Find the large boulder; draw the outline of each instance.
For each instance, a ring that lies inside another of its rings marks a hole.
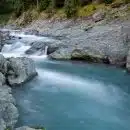
[[[7,80],[9,84],[9,85],[13,86],[20,85],[31,79],[37,75],[36,68],[35,70],[35,65],[32,59],[27,58],[23,57],[19,58],[9,58],[8,61],[9,62],[8,65],[8,69],[7,76],[8,74]]]
[[[50,58],[55,59],[69,60],[73,59],[77,59],[89,61],[94,62],[103,62],[108,63],[114,65],[120,66],[124,66],[126,63],[126,58],[128,51],[128,35],[124,32],[123,31],[123,26],[115,25],[107,25],[103,26],[98,26],[94,27],[90,30],[77,35],[75,36],[77,37],[72,37],[69,39],[64,40],[64,44],[66,44],[66,47],[61,47],[53,53],[49,55]]]
[[[44,53],[45,47],[46,47],[48,43],[46,42],[38,41],[36,41],[30,44],[31,46],[32,47],[28,49],[25,53],[29,55],[32,54],[40,52],[38,53]]]
[[[7,86],[0,86],[0,130],[5,130],[5,128],[14,128],[15,125],[17,121],[18,117],[19,116],[18,111],[15,105],[16,105],[15,103],[15,99],[13,97],[11,93],[11,88],[10,88]]]
[[[59,41],[47,42],[40,41],[36,41],[30,44],[31,48],[28,49],[25,53],[29,55],[34,54],[40,54],[38,55],[42,54],[41,55],[45,54],[45,50],[47,46],[47,54],[50,54],[54,52],[59,48],[61,43]]]

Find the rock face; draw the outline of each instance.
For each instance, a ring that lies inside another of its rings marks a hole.
[[[17,128],[14,130],[43,130],[41,129],[37,129],[31,128],[27,126],[22,126],[24,127]]]
[[[31,79],[37,75],[36,68],[35,70],[35,65],[33,61],[34,60],[32,60],[28,58],[20,57],[22,58],[9,58],[8,61],[9,62],[8,65],[8,70],[7,75],[8,73],[7,80],[9,84],[9,85],[13,86],[20,85]]]

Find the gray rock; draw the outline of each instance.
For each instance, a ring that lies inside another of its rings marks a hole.
[[[6,81],[5,77],[0,71],[0,85],[4,85]]]
[[[39,35],[39,31],[38,31],[34,29],[28,29],[30,30],[26,30],[25,33],[27,35]]]
[[[34,54],[36,54],[34,53],[41,55],[39,54],[44,54],[45,52],[46,45],[48,47],[47,52],[47,54],[50,54],[54,52],[59,48],[61,44],[60,41],[56,41],[55,39],[55,42],[44,42],[40,41],[39,43],[39,41],[31,43],[30,46],[31,44],[31,48],[28,49],[25,53],[29,55]]]
[[[62,59],[66,60],[71,59],[82,59],[80,60],[86,59],[86,61],[94,59],[94,63],[96,58],[97,62],[100,62],[105,60],[105,63],[107,63],[119,66],[124,66],[126,63],[126,58],[128,51],[128,38],[127,34],[122,31],[123,26],[115,25],[106,25],[104,26],[98,26],[94,27],[90,30],[85,32],[80,33],[80,36],[79,34],[75,37],[76,36],[72,36],[70,39],[62,40],[64,46],[65,44],[67,48],[63,48],[63,47],[51,54],[50,55],[49,57],[53,59]],[[91,56],[92,59],[90,59]],[[74,50],[77,49],[76,51]],[[98,61],[97,59],[98,57]]]
[[[41,129],[37,129],[31,128],[27,126],[22,126],[24,127],[17,128],[14,130],[43,130]]]
[[[23,57],[19,58],[10,58],[8,59],[9,63],[8,68],[8,76],[7,78],[9,85],[13,86],[20,85],[31,79],[37,75],[36,68],[35,70],[35,65],[32,59],[27,58]]]
[[[50,58],[58,60],[71,60],[71,54],[73,50],[73,48],[61,48],[59,49],[53,53],[49,55],[49,59]]]
[[[4,130],[6,128],[11,127],[9,128],[14,128],[14,125],[16,124],[19,114],[18,116],[18,111],[16,107],[15,106],[15,100],[12,95],[11,92],[11,88],[10,88],[7,86],[0,86],[0,128],[1,128],[0,130]]]
[[[33,42],[31,45],[31,48],[30,48],[24,53],[29,54],[33,54],[39,52],[43,53],[42,52],[44,53],[45,47],[45,45],[46,47],[48,43],[40,41],[40,43],[38,40],[37,42]]]
[[[101,10],[99,11],[94,14],[93,15],[92,17],[95,22],[98,22],[104,19],[105,15],[105,13]]]
[[[3,119],[2,118],[1,116],[0,118],[0,130],[5,130],[6,126],[6,125]]]
[[[8,73],[7,72],[7,67],[8,63],[6,59],[5,59],[3,55],[0,54],[0,72],[2,72],[4,74]]]
[[[129,73],[130,71],[130,51],[129,51],[127,56],[127,60],[126,67]]]

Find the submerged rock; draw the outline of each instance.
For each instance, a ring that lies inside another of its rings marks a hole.
[[[14,130],[45,130],[43,129],[39,129],[31,128],[27,126],[22,126],[24,127],[17,128]]]
[[[35,65],[32,59],[27,58],[23,57],[19,58],[9,58],[8,61],[9,61],[8,68],[8,75],[7,80],[9,84],[9,85],[13,86],[20,85],[31,79],[37,75],[36,68],[35,70]]]

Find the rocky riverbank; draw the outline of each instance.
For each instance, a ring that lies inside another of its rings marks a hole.
[[[55,37],[57,39],[55,42],[51,43],[45,43],[44,41],[39,43],[33,43],[31,48],[27,51],[27,54],[32,54],[37,51],[45,47],[46,46],[48,46],[48,52],[49,58],[57,60],[83,60],[87,62],[102,63],[119,66],[122,67],[126,67],[129,71],[129,55],[130,33],[130,21],[128,20],[124,21],[120,21],[116,20],[111,22],[112,23],[103,24],[103,21],[97,22],[95,24],[91,25],[92,20],[83,20],[79,19],[81,20],[49,21],[45,20],[43,21],[39,21],[41,20],[31,23],[33,24],[28,26],[23,30],[25,31],[32,34],[33,31],[35,35],[51,36]],[[40,48],[38,48],[39,46],[40,44]]]
[[[0,130],[14,130],[14,127],[17,122],[19,114],[18,113],[18,108],[17,110],[15,99],[14,99],[12,94],[11,87],[15,87],[20,86],[28,80],[32,79],[33,77],[37,75],[37,73],[35,69],[35,66],[32,60],[27,58],[7,58],[7,59],[2,55],[0,55]],[[23,128],[19,129],[17,130],[26,130]],[[28,128],[27,128],[27,130],[32,130]]]

